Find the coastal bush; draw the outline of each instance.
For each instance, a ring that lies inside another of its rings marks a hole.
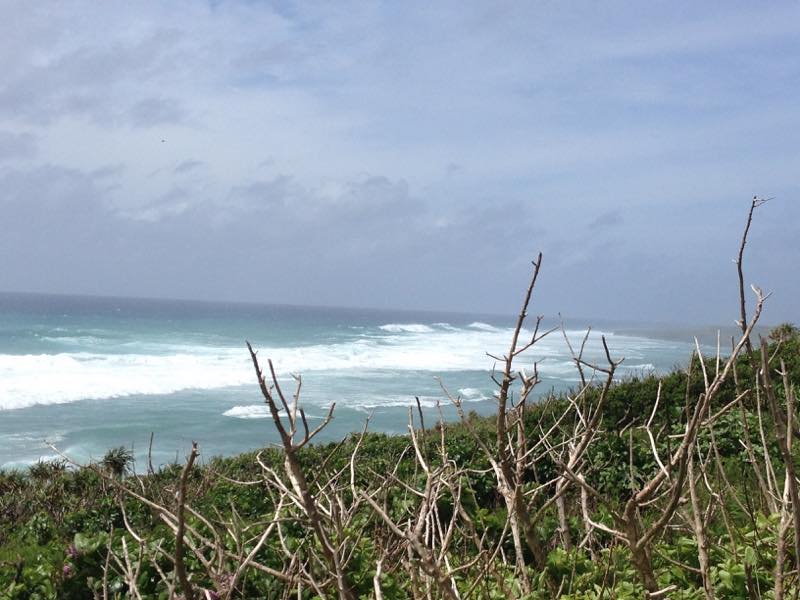
[[[119,446],[108,450],[100,462],[102,466],[107,472],[116,477],[121,477],[125,475],[133,461],[133,451],[123,446]]]

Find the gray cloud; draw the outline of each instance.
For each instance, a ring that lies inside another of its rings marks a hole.
[[[622,224],[624,220],[619,211],[609,211],[601,214],[590,222],[588,226],[589,230],[608,228]]]
[[[0,162],[13,159],[26,159],[34,157],[37,151],[36,138],[29,133],[14,133],[0,130]]]
[[[174,170],[175,173],[187,173],[197,169],[204,166],[204,162],[196,160],[190,159],[183,161],[176,166]]]
[[[127,116],[135,123],[160,122],[180,114],[174,106],[164,99],[147,97],[148,88],[168,85],[170,72],[177,58],[175,40],[181,36],[179,31],[157,29],[146,34],[143,38],[123,41],[105,40],[110,43],[91,43],[91,37],[64,38],[63,33],[59,35],[65,48],[61,53],[52,50],[45,52],[37,46],[41,40],[21,41],[15,51],[17,66],[8,73],[0,87],[0,113],[13,114],[34,123],[47,122],[70,115],[83,116],[105,124],[112,124]],[[79,24],[75,19],[76,15],[62,15],[54,21],[79,32],[91,25],[91,19]],[[3,29],[13,26],[8,23]]]
[[[136,221],[151,222],[158,222],[167,219],[177,217],[181,215],[192,208],[195,203],[190,191],[181,187],[175,187],[159,197],[153,202],[132,209],[119,211],[119,216]]]
[[[291,203],[293,198],[302,198],[305,194],[289,176],[281,175],[269,180],[262,180],[250,182],[242,185],[237,185],[232,188],[223,207],[225,211],[264,212],[270,212],[282,209]]]
[[[748,248],[748,277],[775,291],[767,318],[796,320],[797,282],[779,267],[800,260],[791,224],[799,221],[795,173],[800,172],[797,39],[798,6],[698,5],[685,12],[666,5],[639,11],[624,3],[466,7],[462,4],[349,4],[326,7],[290,3],[280,8],[235,0],[219,4],[142,2],[122,8],[86,3],[5,4],[0,13],[0,201],[5,229],[0,249],[12,259],[0,275],[0,289],[215,298],[512,312],[535,251],[545,251],[540,310],[593,316],[728,322],[734,313],[735,279],[729,269],[749,197],[756,193],[778,197],[759,212]]]
[[[152,127],[165,124],[173,124],[178,123],[183,120],[186,116],[179,103],[175,101],[162,98],[146,98],[135,103],[131,108],[129,112],[130,120],[135,126],[142,127]]]

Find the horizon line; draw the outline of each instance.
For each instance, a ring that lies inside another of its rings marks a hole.
[[[0,296],[39,296],[69,298],[82,298],[100,300],[137,300],[155,302],[189,303],[211,305],[221,305],[273,307],[308,309],[356,310],[374,312],[424,313],[446,315],[480,316],[507,319],[514,319],[518,316],[512,312],[506,314],[488,311],[469,311],[454,309],[409,308],[327,304],[298,304],[287,302],[274,302],[259,300],[202,299],[167,296],[129,296],[113,294],[50,292],[0,290]],[[717,323],[683,322],[660,320],[625,319],[604,317],[565,316],[559,311],[552,315],[543,315],[544,318],[559,321],[573,319],[592,326],[592,322],[616,324],[624,329],[637,328],[696,328],[725,330],[738,328],[735,321],[726,325]],[[760,322],[757,326],[771,328],[783,323]]]

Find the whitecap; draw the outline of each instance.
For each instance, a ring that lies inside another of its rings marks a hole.
[[[29,355],[0,355],[0,409],[18,409],[40,404],[59,404],[88,399],[101,399],[137,395],[166,394],[188,389],[211,389],[243,385],[254,380],[252,366],[248,365],[246,352],[238,349],[217,349],[214,353],[205,352],[163,355],[72,353]]]
[[[257,404],[253,405],[237,405],[222,413],[225,416],[243,419],[262,419],[271,417],[271,413],[269,407],[265,404]],[[320,420],[326,417],[306,413],[306,420]],[[285,411],[281,410],[279,412],[283,413]]]
[[[348,407],[355,408],[372,409],[377,408],[400,407],[417,407],[417,401],[413,396],[385,395],[387,396],[377,396],[357,402],[349,402]],[[419,397],[420,406],[426,408],[434,408],[439,404],[447,404],[447,399],[443,397],[423,396]]]
[[[382,395],[376,394],[376,395],[357,398],[345,399],[342,404],[352,409],[357,409],[401,408],[417,408],[417,400],[414,396],[408,395],[396,395],[388,394]],[[452,403],[444,394],[440,396],[419,396],[419,405],[424,408],[434,408],[438,406],[446,407]],[[478,395],[461,398],[465,402],[480,402],[490,399],[478,392]]]
[[[468,327],[482,331],[493,332],[499,331],[498,328],[486,323],[482,322],[472,322]]]
[[[0,354],[0,409],[18,409],[40,404],[57,404],[89,399],[103,399],[139,395],[163,395],[191,389],[208,390],[255,384],[254,371],[245,348],[182,344],[143,344],[124,348],[130,352],[123,354],[90,352],[26,355]],[[299,346],[271,346],[253,343],[263,361],[271,357],[281,379],[291,373],[320,373],[327,377],[375,375],[409,371],[429,372],[435,374],[463,371],[489,372],[496,361],[485,353],[501,355],[508,349],[510,330],[474,323],[468,328],[457,329],[435,328],[419,324],[387,324],[382,335],[367,333],[337,342]],[[552,335],[543,339],[519,358],[517,364],[529,370],[536,361],[541,376],[577,381],[577,372],[561,335]],[[653,365],[638,356],[661,350],[654,341],[628,336],[617,336],[609,345],[613,358],[626,357],[630,362],[622,363],[630,369],[652,370]],[[585,348],[584,359],[604,366],[605,356],[600,340],[601,332],[592,331]],[[582,339],[584,333],[567,331],[569,338]],[[524,330],[521,340],[529,338],[532,332]],[[402,336],[386,329],[401,328]],[[476,391],[461,393],[466,399]]]
[[[428,325],[414,323],[406,324],[401,324],[391,323],[389,324],[382,325],[378,328],[384,331],[392,333],[428,333],[434,330]]]
[[[270,415],[268,407],[264,404],[259,404],[255,405],[237,405],[228,410],[223,413],[224,416],[233,417],[243,419],[261,419],[269,417]]]

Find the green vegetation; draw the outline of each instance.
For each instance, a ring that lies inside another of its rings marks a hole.
[[[714,360],[695,360],[692,370],[604,385],[603,379],[563,396],[508,410],[521,420],[506,419],[509,441],[504,451],[515,456],[524,436],[525,459],[514,462],[532,528],[519,530],[527,539],[516,540],[497,469],[503,453],[497,446],[497,419],[467,414],[457,423],[438,423],[411,436],[353,435],[337,444],[299,444],[306,437],[297,415],[296,456],[318,514],[310,514],[290,476],[284,449],[268,449],[231,458],[215,458],[203,466],[172,465],[148,476],[135,476],[129,469],[131,455],[123,448],[112,449],[98,465],[74,469],[62,461],[40,462],[26,472],[0,473],[0,598],[193,598],[374,597],[452,597],[454,587],[461,598],[644,598],[648,583],[630,545],[619,536],[625,506],[663,467],[669,472],[653,499],[637,507],[643,531],[669,516],[644,549],[662,598],[777,598],[798,591],[790,470],[780,444],[781,425],[788,426],[789,461],[796,462],[794,384],[800,380],[800,337],[796,328],[784,325],[774,330],[766,352],[773,378],[785,377],[786,387],[758,376],[759,350],[738,357],[703,416],[686,465],[687,474],[678,488],[679,465],[671,463],[693,409],[706,392],[717,367]],[[603,407],[581,457],[570,465],[569,459],[599,405]],[[331,544],[343,578],[338,581],[323,544]],[[525,381],[510,391],[509,402],[525,393]],[[183,539],[176,533],[178,520],[186,518]],[[283,418],[288,435],[293,421]]]

